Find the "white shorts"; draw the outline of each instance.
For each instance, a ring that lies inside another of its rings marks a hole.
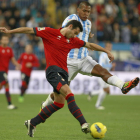
[[[109,84],[108,84],[101,79],[103,78],[98,78],[98,82],[99,82],[101,88],[108,88],[109,86]]]
[[[67,58],[67,64],[69,75],[68,81],[69,81],[73,80],[78,73],[80,73],[84,75],[88,75],[91,76],[91,72],[95,65],[98,64],[95,60],[92,59],[92,57],[88,56],[82,59],[77,59]]]

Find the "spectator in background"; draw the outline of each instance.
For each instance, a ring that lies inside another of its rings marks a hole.
[[[105,6],[106,12],[108,16],[111,16],[116,17],[119,10],[117,5],[115,4],[113,0],[109,0],[107,4]]]
[[[9,25],[11,29],[13,29],[17,27],[16,25],[16,21],[15,18],[10,18],[8,25]]]
[[[128,24],[126,25],[122,28],[121,34],[121,38],[122,40],[121,41],[125,43],[130,43],[130,40],[131,36],[130,38],[131,32],[131,26]]]
[[[29,27],[37,27],[39,25],[35,22],[35,18],[33,17],[32,16],[28,22],[27,22],[26,26]]]
[[[7,8],[11,11],[12,15],[13,17],[15,12],[15,11],[19,9],[17,8],[14,1],[11,1],[10,5],[11,6]]]
[[[111,24],[111,20],[109,17],[104,24],[104,31],[103,29],[104,33],[104,37],[103,37],[105,41],[113,41],[113,30]]]
[[[26,10],[26,13],[23,18],[24,18],[26,22],[30,20],[31,18],[31,12],[29,8]]]
[[[6,21],[8,25],[10,18],[12,18],[12,12],[9,10],[8,10],[4,12],[5,21]]]
[[[117,43],[118,42],[120,42],[120,37],[121,33],[120,32],[119,25],[120,24],[116,23],[113,25],[113,29],[114,37],[113,41]]]
[[[3,13],[8,10],[8,8],[6,2],[2,2],[2,5],[1,3],[0,8],[2,12]]]
[[[139,41],[138,31],[136,27],[133,27],[131,30],[131,43],[138,43]]]
[[[16,27],[19,27],[19,22],[21,18],[20,15],[20,11],[18,10],[17,9],[14,13],[13,19],[14,18],[16,22]]]
[[[4,16],[1,9],[0,10],[0,21],[4,19]]]

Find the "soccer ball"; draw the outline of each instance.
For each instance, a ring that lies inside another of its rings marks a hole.
[[[91,133],[90,131],[90,133],[92,137],[96,139],[100,139],[104,137],[105,137],[106,132],[107,130],[106,126],[99,122],[95,122],[97,123],[92,124],[90,128]]]

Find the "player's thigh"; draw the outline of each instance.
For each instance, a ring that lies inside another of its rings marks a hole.
[[[78,72],[84,75],[90,75],[91,76],[92,71],[94,68],[98,63],[94,60],[91,58],[93,57],[87,56],[83,61],[82,65],[80,67],[80,72]]]
[[[92,71],[91,74],[94,76],[101,77],[105,77],[106,79],[111,76],[112,76],[107,69],[103,68],[100,64],[99,64],[95,65],[95,66]]]
[[[62,69],[56,66],[50,66],[46,71],[46,77],[49,83],[53,86],[54,92],[58,93],[59,95],[60,93],[60,88],[64,85],[68,85],[68,73]]]
[[[4,84],[8,83],[8,76],[6,72],[2,71],[0,71],[0,81],[1,85],[6,85]]]
[[[26,83],[26,86],[28,86],[30,79],[31,78],[24,73],[21,73],[21,77],[22,81]]]
[[[73,80],[78,73],[79,71],[78,66],[78,62],[77,64],[75,59],[69,59],[67,60],[68,74],[69,74],[68,81],[69,81]],[[75,60],[75,61],[74,62],[74,60]]]

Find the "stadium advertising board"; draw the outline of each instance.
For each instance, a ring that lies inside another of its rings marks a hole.
[[[100,90],[100,86],[97,77],[91,77],[79,74],[78,74],[75,79],[71,82],[71,88],[73,93],[76,94],[80,94],[84,93],[86,94],[90,91],[96,91]],[[34,94],[47,94],[53,91],[53,90],[52,86],[48,83],[45,77],[45,71],[33,71],[31,77],[31,79],[27,93]],[[9,71],[8,77],[10,86],[10,92],[15,94],[19,94],[20,92],[20,87],[21,83],[20,76],[20,72],[18,71]],[[137,72],[113,72],[113,74],[114,74],[121,78],[122,80],[127,81],[128,81],[134,78],[135,77],[140,76],[140,74]],[[122,95],[121,91],[119,88],[112,86],[110,86],[111,90],[111,94],[114,95]],[[140,83],[138,86],[130,91],[128,95],[140,95]],[[4,89],[2,89],[0,93],[4,93]]]

